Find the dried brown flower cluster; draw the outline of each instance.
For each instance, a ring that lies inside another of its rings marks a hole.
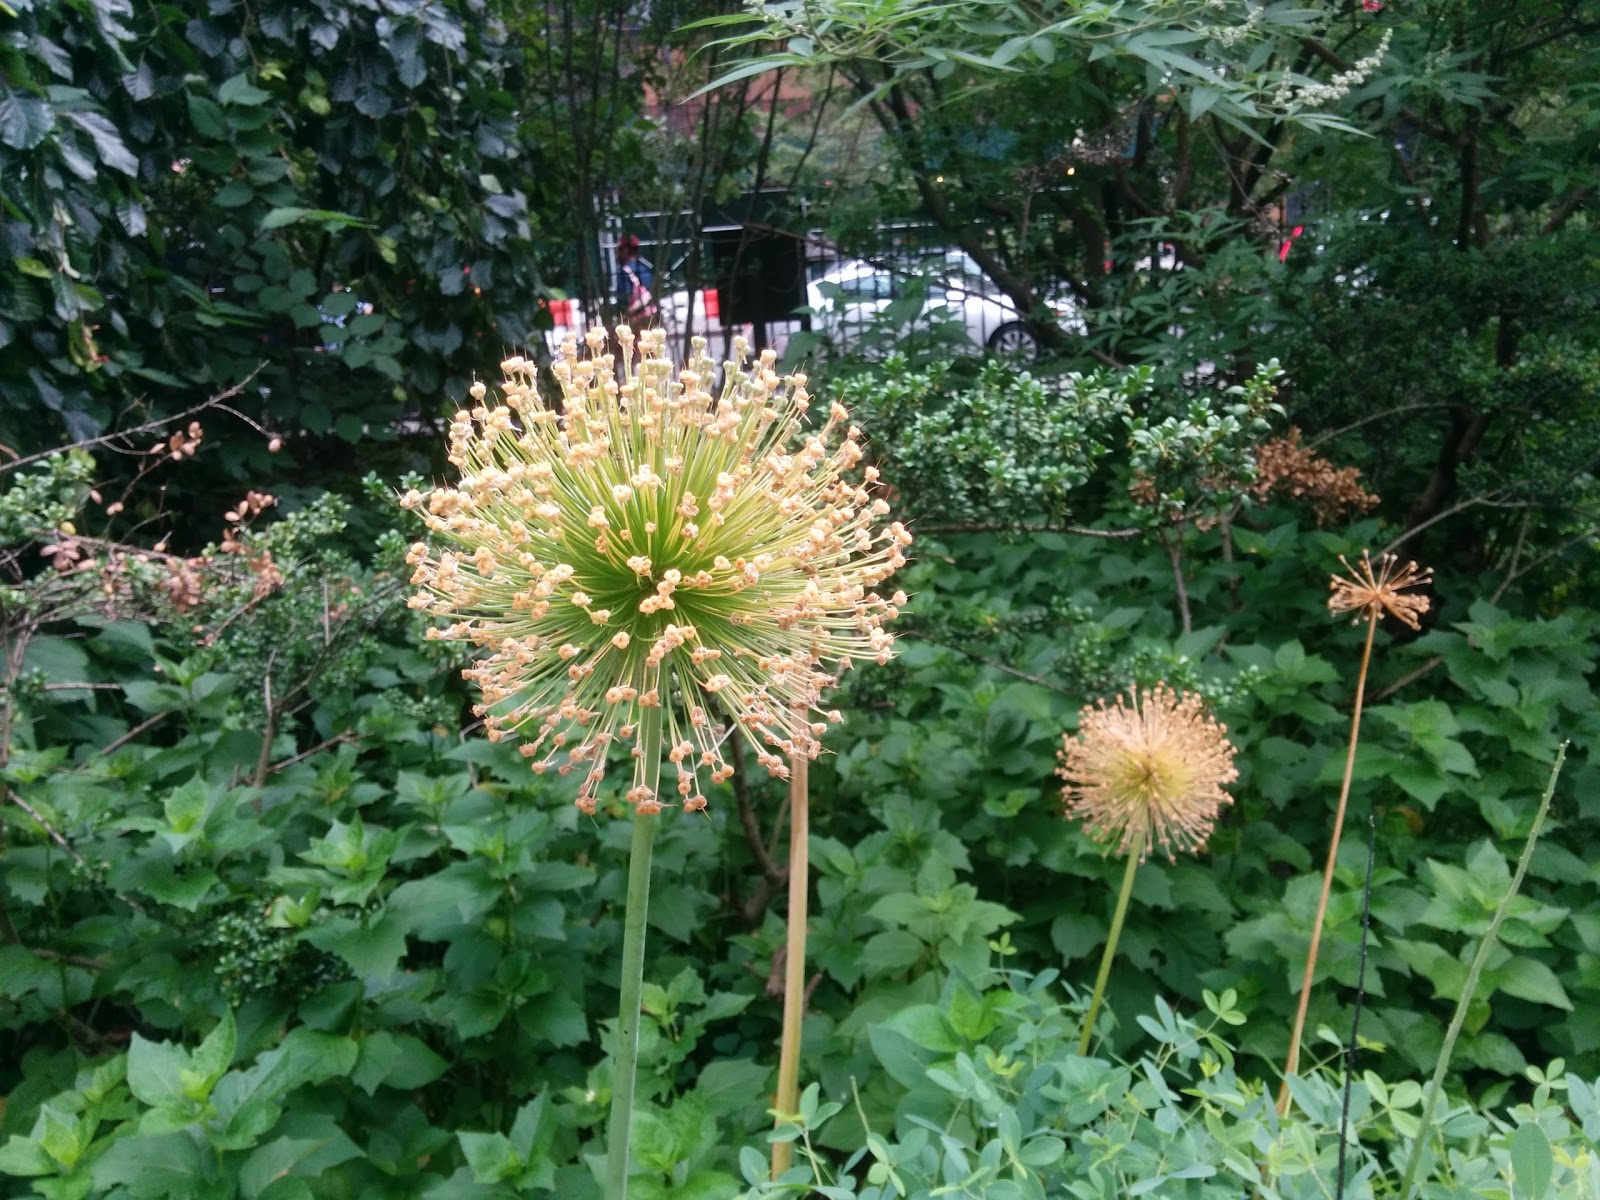
[[[1386,553],[1379,556],[1376,568],[1364,549],[1359,566],[1353,566],[1341,555],[1340,560],[1350,575],[1349,579],[1336,575],[1330,578],[1329,610],[1335,614],[1353,612],[1355,621],[1378,618],[1385,612],[1414,630],[1420,629],[1420,616],[1428,611],[1431,601],[1427,595],[1406,594],[1407,589],[1425,586],[1432,580],[1433,568],[1421,568],[1412,560],[1400,565],[1397,557]]]
[[[198,451],[203,435],[203,429],[198,421],[191,421],[186,430],[174,432],[164,441],[156,443],[149,448],[149,454],[167,456],[173,461],[180,461],[187,457],[193,457]]]
[[[1136,852],[1141,860],[1157,845],[1171,858],[1176,850],[1197,851],[1205,844],[1223,805],[1232,801],[1222,786],[1238,778],[1233,762],[1235,749],[1226,736],[1226,727],[1205,713],[1199,696],[1179,694],[1163,683],[1141,694],[1137,686],[1110,705],[1087,706],[1081,711],[1078,735],[1065,737],[1057,773],[1065,782],[1066,815],[1084,819],[1089,836],[1122,854]]]
[[[810,403],[804,375],[779,377],[770,351],[748,365],[742,338],[717,396],[708,390],[716,370],[699,338],[686,368],[675,375],[659,329],[635,336],[625,326],[615,332],[622,349],[622,382],[602,329],[588,333],[586,357],[570,337],[553,369],[565,409],[547,406],[537,390],[534,364],[518,356],[504,362],[503,405],[486,406],[483,384],[472,388],[477,406],[458,414],[452,426],[450,460],[463,472],[459,486],[405,495],[403,505],[421,511],[438,544],[412,547],[414,606],[450,622],[429,636],[469,641],[486,654],[463,673],[484,692],[479,711],[492,739],[520,736],[536,771],[581,772],[578,807],[593,813],[609,756],[620,751],[634,760],[627,800],[642,814],[661,810],[655,731],[676,774],[676,791],[688,811],[705,806],[698,771],[719,782],[733,773],[720,750],[722,714],[732,719],[771,774],[787,776],[786,758],[819,753],[818,738],[839,714],[820,709],[821,692],[859,657],[888,660],[894,640],[884,627],[906,599],[877,590],[904,561],[911,535],[888,515],[872,466],[850,481],[862,458],[858,431],[837,403],[820,429],[802,431]]]
[[[152,590],[181,615],[202,604],[209,583],[237,583],[237,571],[232,566],[223,574],[214,552],[243,562],[250,582],[253,600],[260,600],[282,584],[282,575],[269,550],[253,550],[243,538],[249,523],[278,502],[273,495],[250,491],[241,503],[224,514],[229,523],[215,551],[189,558],[167,552],[167,537],[148,550],[105,539],[80,535],[72,522],[64,523],[54,540],[42,546],[40,552],[60,575],[98,576],[94,587],[107,614],[118,612]],[[108,514],[122,507],[119,503],[107,507]]]
[[[1257,476],[1251,490],[1258,500],[1273,494],[1307,502],[1318,525],[1333,524],[1369,510],[1379,502],[1379,497],[1361,487],[1359,468],[1336,468],[1313,449],[1301,445],[1301,430],[1292,426],[1285,436],[1265,442],[1256,449]]]

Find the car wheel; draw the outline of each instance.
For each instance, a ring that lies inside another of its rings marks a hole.
[[[993,354],[1026,362],[1033,362],[1038,358],[1040,348],[1036,336],[1021,321],[1011,321],[1001,325],[990,336],[987,342],[987,349]]]

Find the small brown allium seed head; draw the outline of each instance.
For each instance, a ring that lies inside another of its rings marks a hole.
[[[1223,786],[1238,778],[1233,762],[1235,749],[1226,736],[1226,728],[1206,713],[1198,696],[1178,694],[1163,683],[1141,694],[1137,686],[1108,706],[1104,702],[1082,709],[1078,735],[1065,737],[1057,774],[1066,782],[1063,791],[1068,817],[1083,819],[1088,836],[1120,854],[1135,853],[1142,859],[1157,844],[1171,859],[1177,850],[1198,851],[1206,842],[1223,805],[1232,802]]]
[[[1433,568],[1421,568],[1412,560],[1400,566],[1396,556],[1386,553],[1379,556],[1376,567],[1364,549],[1359,566],[1352,566],[1341,554],[1340,561],[1349,573],[1348,578],[1337,575],[1331,576],[1328,606],[1333,615],[1352,611],[1355,620],[1376,619],[1386,612],[1413,630],[1420,629],[1420,616],[1428,611],[1431,600],[1425,595],[1407,593],[1408,589],[1425,586],[1432,580]]]

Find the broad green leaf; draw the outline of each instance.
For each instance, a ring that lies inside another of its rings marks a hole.
[[[217,100],[224,105],[234,105],[251,106],[263,104],[271,98],[269,93],[251,84],[244,74],[237,74],[224,81],[217,89]]]
[[[54,126],[54,114],[49,104],[40,98],[19,95],[8,90],[0,95],[0,142],[17,150],[30,150],[41,143]]]
[[[450,1065],[414,1035],[379,1031],[360,1040],[357,1064],[351,1074],[352,1082],[372,1096],[380,1085],[405,1090],[422,1087],[443,1075]]]
[[[1555,1160],[1549,1137],[1536,1121],[1528,1121],[1519,1125],[1511,1137],[1509,1145],[1515,1189],[1514,1195],[1520,1200],[1543,1200],[1550,1187],[1554,1173]]]

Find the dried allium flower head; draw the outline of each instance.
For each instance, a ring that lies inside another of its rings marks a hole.
[[[1354,567],[1341,555],[1339,559],[1351,577],[1333,576],[1330,581],[1329,609],[1333,613],[1353,612],[1358,623],[1362,618],[1375,619],[1386,612],[1413,630],[1420,629],[1419,617],[1431,607],[1427,595],[1405,594],[1406,589],[1428,585],[1432,578],[1432,568],[1421,568],[1412,560],[1399,567],[1397,557],[1386,553],[1379,556],[1376,571],[1368,553],[1364,549],[1359,567]]]
[[[457,414],[450,432],[450,459],[463,473],[459,486],[405,495],[402,505],[420,510],[440,546],[413,545],[413,606],[451,622],[428,636],[467,640],[487,653],[463,673],[484,693],[478,709],[493,740],[519,735],[535,771],[582,772],[577,806],[592,813],[610,755],[631,754],[634,774],[627,798],[641,814],[660,811],[658,753],[640,734],[657,728],[685,810],[703,808],[699,771],[719,783],[733,774],[721,752],[723,718],[731,719],[771,774],[787,776],[786,757],[819,753],[818,738],[840,714],[819,709],[821,692],[860,656],[887,662],[894,640],[885,627],[906,599],[877,590],[903,562],[911,537],[876,493],[877,469],[862,467],[858,431],[837,403],[821,429],[801,431],[810,403],[803,374],[779,378],[771,351],[747,366],[742,337],[717,396],[703,338],[676,377],[659,329],[640,334],[637,366],[632,330],[616,330],[623,358],[621,383],[603,329],[586,334],[587,357],[569,336],[553,369],[565,410],[545,405],[537,390],[535,364],[518,356],[505,361],[504,405],[486,406],[484,385],[474,384],[475,407]]]
[[[1250,489],[1259,500],[1274,492],[1309,503],[1318,526],[1338,522],[1355,513],[1365,512],[1378,504],[1379,497],[1365,490],[1360,483],[1360,470],[1354,467],[1336,468],[1312,448],[1301,445],[1301,430],[1292,426],[1285,436],[1267,441],[1256,449],[1256,478]]]
[[[1137,852],[1141,861],[1157,844],[1171,858],[1177,850],[1198,851],[1205,843],[1223,805],[1232,801],[1222,786],[1238,778],[1233,762],[1235,752],[1224,727],[1207,714],[1198,695],[1177,693],[1163,683],[1141,695],[1137,686],[1108,706],[1104,702],[1082,709],[1077,737],[1065,736],[1057,773],[1064,781],[1068,816],[1084,818],[1089,836],[1121,853]]]

